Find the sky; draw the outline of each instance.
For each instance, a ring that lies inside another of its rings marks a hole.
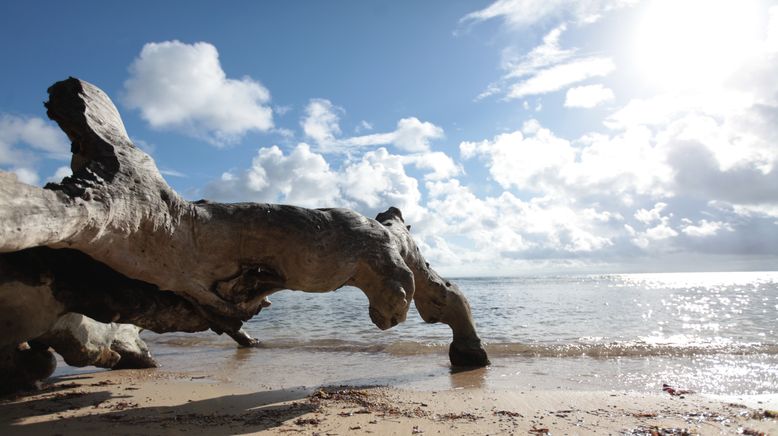
[[[99,86],[115,101],[133,142],[152,156],[169,184],[187,199],[284,203],[312,207],[349,207],[371,217],[392,205],[401,209],[424,255],[438,271],[455,276],[488,276],[552,273],[773,270],[778,267],[778,37],[778,2],[762,0],[573,0],[308,1],[216,2],[175,0],[162,2],[47,1],[5,2],[0,7],[0,170],[14,172],[21,181],[41,186],[69,175],[69,141],[45,115],[46,88],[71,75]]]

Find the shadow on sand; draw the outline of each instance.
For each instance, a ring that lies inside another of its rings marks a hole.
[[[309,387],[298,387],[214,397],[171,406],[145,406],[136,403],[141,399],[107,386],[101,390],[101,383],[89,384],[90,376],[78,374],[51,378],[49,387],[39,391],[0,398],[0,435],[75,434],[141,434],[145,435],[194,433],[198,434],[244,434],[273,429],[293,422],[297,418],[317,410],[319,406],[306,400],[313,390]],[[421,371],[402,375],[404,381],[420,381],[432,377],[442,377],[448,381],[448,388],[479,388],[484,386],[488,368],[464,369],[441,366],[431,371]],[[366,388],[377,386],[391,386],[397,383],[397,376],[343,379],[326,385]],[[67,416],[74,410],[78,411],[78,416]],[[99,388],[86,390],[87,386]]]
[[[258,432],[280,426],[285,422],[316,410],[319,406],[305,401],[296,401],[306,398],[310,391],[302,388],[275,390],[236,395],[229,395],[190,402],[174,406],[139,407],[132,402],[122,401],[128,396],[114,395],[108,391],[84,392],[76,389],[67,392],[59,390],[45,397],[25,401],[18,397],[11,402],[0,403],[0,435],[76,434],[140,434],[149,435],[193,432],[195,434],[241,434]],[[86,415],[74,417],[59,415],[57,419],[21,424],[21,419],[47,415],[56,415],[62,411],[81,409]],[[108,409],[100,405],[108,400],[113,400]]]

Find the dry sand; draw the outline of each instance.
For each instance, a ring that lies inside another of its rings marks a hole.
[[[754,402],[748,406],[732,400],[713,399],[695,394],[672,396],[663,392],[652,394],[555,390],[510,391],[481,388],[421,391],[382,387],[334,387],[314,388],[298,387],[270,390],[249,389],[237,382],[226,382],[210,376],[154,370],[126,370],[73,375],[59,378],[39,392],[3,398],[0,402],[0,435],[71,434],[264,434],[345,435],[349,434],[402,435],[594,434],[761,434],[778,434],[778,418],[770,411],[774,404]]]

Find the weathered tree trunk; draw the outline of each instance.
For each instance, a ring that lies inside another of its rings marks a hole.
[[[152,159],[130,142],[115,106],[101,89],[72,77],[49,88],[48,114],[72,140],[72,176],[42,189],[18,182],[14,176],[0,173],[0,254],[0,287],[0,319],[10,331],[5,341],[14,345],[43,335],[63,312],[81,312],[102,322],[126,322],[156,331],[195,331],[210,328],[218,333],[225,332],[246,346],[253,343],[240,326],[268,304],[267,296],[282,289],[324,293],[349,284],[363,290],[368,297],[370,318],[380,329],[387,329],[404,320],[412,298],[426,322],[444,322],[452,327],[454,339],[449,353],[453,365],[483,366],[489,363],[475,330],[468,303],[459,290],[428,267],[404,223],[400,211],[393,207],[373,220],[346,209],[307,209],[292,206],[250,203],[230,204],[185,201],[165,183]],[[33,319],[22,319],[9,309],[19,309],[18,313],[37,313]],[[47,313],[39,312],[41,300]]]
[[[101,323],[83,315],[74,313],[67,313],[59,318],[50,330],[36,340],[52,348],[63,357],[66,363],[72,366],[81,367],[91,365],[104,368],[148,368],[157,366],[146,345],[139,337],[139,327],[129,324]]]

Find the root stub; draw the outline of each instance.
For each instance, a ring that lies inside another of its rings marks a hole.
[[[472,368],[483,367],[491,365],[486,352],[483,347],[479,344],[476,346],[462,346],[452,342],[449,349],[449,357],[452,366],[457,367]]]

